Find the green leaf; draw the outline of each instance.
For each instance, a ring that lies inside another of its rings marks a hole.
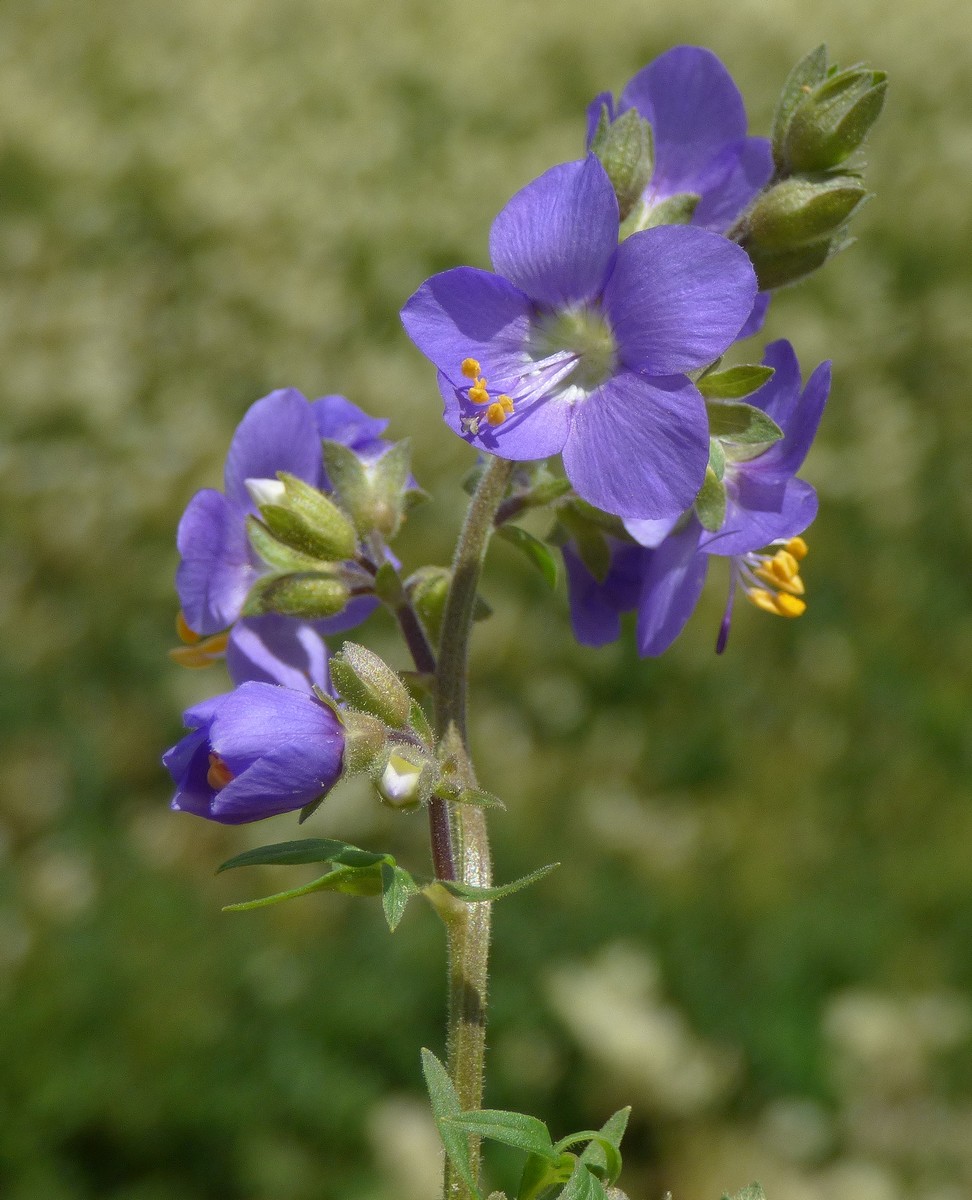
[[[456,881],[438,880],[438,884],[455,897],[468,902],[492,901],[511,894],[538,881],[561,864],[553,862],[509,884],[490,887],[479,887],[463,884]]]
[[[304,839],[272,844],[248,850],[226,861],[217,869],[217,873],[244,866],[267,865],[294,865],[335,862],[354,867],[366,867],[384,862],[395,862],[390,855],[365,851],[342,841],[331,839]]]
[[[724,476],[726,461],[726,456],[725,451],[720,441],[714,438],[710,438],[709,449],[709,465],[714,472],[718,480],[723,480]]]
[[[748,444],[772,443],[783,437],[783,432],[767,414],[757,407],[742,403],[727,403],[710,401],[707,406],[711,436],[727,441]]]
[[[303,886],[253,900],[224,906],[222,911],[230,912],[243,911],[265,907],[321,891],[335,891],[351,895],[374,896],[381,892],[381,874],[377,866],[365,868],[346,867],[342,866]]]
[[[383,910],[390,930],[394,932],[401,919],[409,899],[419,891],[411,875],[403,869],[386,862],[382,864],[381,869]]]
[[[461,1106],[453,1085],[445,1068],[432,1052],[423,1048],[421,1053],[423,1072],[429,1094],[432,1110],[446,1154],[466,1185],[477,1200],[482,1200],[482,1194],[477,1185],[473,1172],[468,1136],[462,1129],[450,1124],[446,1125],[447,1120],[461,1115]]]
[[[520,526],[507,524],[496,530],[496,535],[518,549],[540,572],[551,589],[556,587],[558,571],[556,557],[548,545]]]
[[[626,1130],[632,1107],[628,1106],[616,1112],[604,1123],[599,1132],[599,1138],[605,1140],[617,1150],[619,1150],[621,1141]],[[582,1162],[600,1162],[601,1149],[599,1143],[592,1142],[581,1156]]]
[[[705,399],[724,400],[734,400],[750,394],[769,380],[774,375],[774,368],[762,365],[746,364],[732,367],[722,371],[705,374],[698,380],[697,387]]]
[[[421,704],[413,698],[411,702],[409,718],[409,726],[425,744],[431,747],[434,742],[434,734],[426,714]]]
[[[827,49],[825,44],[821,44],[802,58],[793,68],[785,82],[774,113],[771,135],[774,160],[777,169],[782,172],[787,164],[784,147],[791,119],[796,108],[814,86],[823,81],[827,73]]]
[[[553,1161],[557,1158],[547,1126],[537,1118],[524,1114],[499,1110],[478,1110],[458,1114],[445,1119],[449,1123],[460,1126],[467,1132],[529,1152]]]
[[[725,484],[720,480],[711,466],[707,466],[703,483],[695,499],[695,512],[704,529],[710,532],[717,532],[722,526],[725,519],[727,497]]]
[[[582,1161],[578,1160],[571,1176],[560,1195],[559,1200],[607,1200],[606,1193],[603,1185],[590,1171]]]
[[[469,805],[485,809],[496,809],[505,810],[506,806],[500,798],[494,794],[482,789],[465,789],[454,796],[450,797],[451,802],[459,804]]]
[[[640,229],[654,228],[663,225],[682,225],[690,223],[701,198],[699,194],[688,192],[674,194],[649,207],[640,225]]]

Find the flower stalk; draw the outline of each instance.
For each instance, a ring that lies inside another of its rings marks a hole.
[[[468,649],[476,594],[496,512],[502,500],[514,468],[513,462],[491,457],[472,498],[453,559],[453,579],[445,609],[436,677],[436,730],[442,747],[453,760],[462,788],[474,789],[477,785],[467,743],[466,720]],[[482,1102],[491,911],[488,901],[474,904],[458,904],[444,914],[448,943],[448,1070],[463,1110],[478,1110]],[[451,805],[448,817],[455,878],[466,885],[490,886],[492,873],[489,843],[484,811],[473,805]],[[471,1200],[471,1192],[447,1159],[444,1180],[443,1200]],[[472,1145],[474,1163],[478,1165],[478,1145]]]

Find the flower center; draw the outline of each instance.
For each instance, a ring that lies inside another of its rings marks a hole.
[[[209,768],[207,774],[207,783],[215,791],[220,791],[235,778],[233,774],[223,759],[217,754],[209,752]]]
[[[617,365],[617,345],[612,331],[602,312],[591,307],[580,307],[559,312],[542,314],[532,327],[528,350],[532,357],[539,360],[566,353],[575,358],[574,367],[564,381],[563,387],[575,386],[586,392],[593,391],[613,375]]]

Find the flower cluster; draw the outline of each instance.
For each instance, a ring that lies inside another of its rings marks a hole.
[[[772,289],[809,272],[846,244],[846,221],[865,194],[853,157],[883,102],[883,75],[829,66],[822,47],[797,65],[781,95],[771,139],[750,136],[742,98],[722,64],[708,50],[678,46],[639,71],[618,96],[600,95],[588,108],[585,156],[550,168],[512,197],[493,222],[489,243],[492,270],[463,265],[432,276],[401,309],[405,332],[435,366],[447,425],[480,453],[521,463],[496,522],[501,525],[525,507],[549,506],[556,519],[549,538],[564,554],[573,627],[580,641],[596,646],[619,636],[621,614],[636,610],[640,653],[658,655],[678,636],[696,603],[713,556],[729,559],[729,597],[716,648],[723,650],[738,589],[760,610],[789,618],[803,613],[803,534],[816,514],[816,494],[798,478],[829,392],[829,366],[816,367],[805,386],[790,342],[772,342],[759,363],[722,364],[722,357],[761,328]],[[384,441],[386,422],[368,417],[340,395],[310,401],[291,388],[257,400],[238,427],[227,456],[223,491],[205,489],[191,499],[178,529],[181,646],[172,656],[189,667],[225,658],[235,690],[187,710],[188,735],[165,756],[178,789],[173,806],[231,824],[309,806],[331,787],[351,760],[349,723],[361,698],[371,748],[365,756],[382,795],[399,798],[402,778],[422,780],[408,791],[427,799],[443,780],[413,704],[393,671],[360,648],[334,661],[338,704],[331,693],[326,638],[355,627],[382,601],[398,616],[420,672],[429,673],[449,573],[426,566],[404,581],[389,544],[418,493],[404,444]],[[536,561],[549,562],[548,549],[521,528],[507,531]],[[559,455],[563,476],[540,464]]]

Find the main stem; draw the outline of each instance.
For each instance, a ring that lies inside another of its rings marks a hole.
[[[468,651],[476,594],[496,511],[503,497],[513,469],[513,462],[490,458],[472,498],[454,556],[452,581],[444,615],[436,678],[436,727],[441,746],[454,762],[459,782],[464,789],[477,787],[468,747],[466,725]],[[483,1092],[489,944],[491,915],[489,902],[458,903],[446,915],[449,991],[447,1052],[449,1073],[463,1110],[480,1109]],[[475,805],[451,804],[449,815],[452,856],[456,880],[469,885],[490,886],[492,877],[490,852],[484,811]],[[446,1159],[444,1182],[444,1200],[470,1200],[473,1194]],[[479,1140],[470,1138],[474,1170],[478,1174]]]

